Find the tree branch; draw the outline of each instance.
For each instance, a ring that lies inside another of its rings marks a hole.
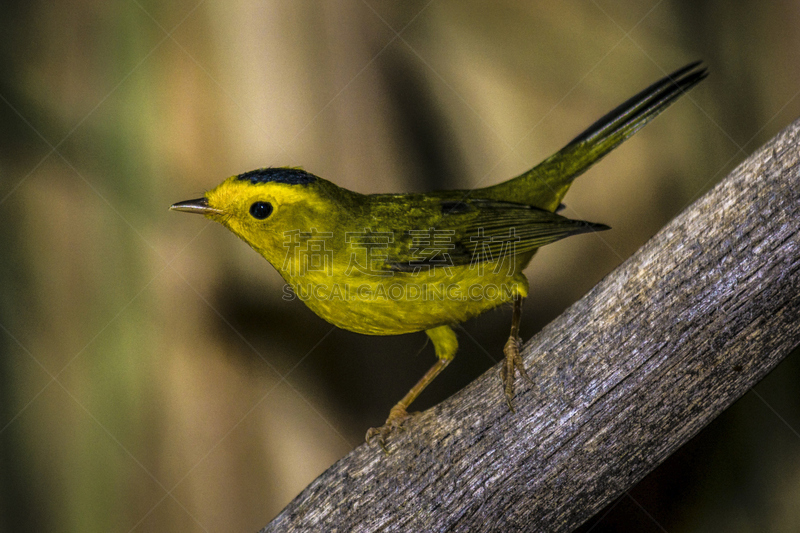
[[[262,531],[569,531],[632,486],[748,390],[800,342],[800,120],[745,161],[721,183],[665,227],[640,250],[525,345],[525,363],[536,385],[520,387],[515,413],[508,411],[495,367],[453,397],[420,415],[392,443],[392,455],[362,445],[330,468],[299,495]]]

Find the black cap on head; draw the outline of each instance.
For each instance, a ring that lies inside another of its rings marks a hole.
[[[303,170],[295,168],[264,168],[243,173],[237,176],[237,180],[248,181],[253,184],[274,182],[295,185],[305,185],[315,181],[317,177]]]

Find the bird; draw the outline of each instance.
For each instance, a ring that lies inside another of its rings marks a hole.
[[[391,410],[384,425],[367,431],[366,442],[383,446],[410,418],[408,407],[454,358],[459,346],[453,327],[500,305],[512,304],[511,326],[500,370],[503,394],[512,412],[517,373],[531,383],[520,353],[522,342],[519,332],[523,299],[528,295],[529,283],[523,271],[540,247],[573,235],[610,229],[602,224],[570,219],[558,214],[562,200],[574,179],[644,126],[709,74],[697,60],[660,79],[603,116],[554,154],[520,176],[480,189],[436,191],[421,193],[359,194],[297,167],[266,167],[231,176],[200,198],[172,204],[171,210],[200,214],[223,225],[271,263],[292,290],[315,314],[337,327],[360,334],[387,336],[424,331],[432,342],[437,361]]]

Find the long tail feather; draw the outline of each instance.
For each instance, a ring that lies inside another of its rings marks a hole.
[[[708,75],[706,68],[698,68],[702,62],[698,61],[685,66],[660,80],[634,96],[601,118],[567,144],[564,148],[529,171],[507,182],[485,189],[490,197],[525,203],[550,210],[556,209],[572,181],[600,159],[635,133]]]
[[[694,70],[702,63],[698,61],[686,66],[665,77],[634,96],[598,120],[564,147],[568,149],[583,144],[589,144],[597,157],[589,161],[588,165],[609,152],[644,126],[695,85],[707,77],[707,69]]]

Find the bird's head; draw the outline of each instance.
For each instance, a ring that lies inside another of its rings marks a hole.
[[[285,244],[293,231],[307,232],[313,229],[324,231],[334,227],[351,193],[321,178],[297,168],[263,168],[228,178],[201,198],[177,203],[169,208],[173,210],[200,214],[220,223],[249,244],[277,267],[276,262],[286,253]]]

